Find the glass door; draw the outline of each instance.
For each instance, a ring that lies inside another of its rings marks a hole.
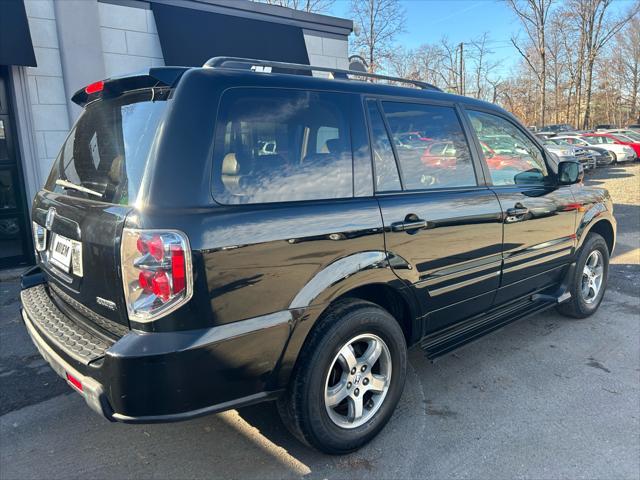
[[[13,267],[32,263],[33,259],[31,236],[29,225],[25,189],[15,143],[12,112],[9,102],[8,71],[6,67],[0,67],[0,268]]]

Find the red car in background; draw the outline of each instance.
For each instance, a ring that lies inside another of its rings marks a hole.
[[[628,138],[623,136],[610,133],[590,133],[588,134],[584,134],[581,136],[586,137],[597,138],[602,139],[601,143],[608,144],[618,144],[625,145],[631,147],[635,151],[636,155],[640,158],[640,142],[635,142]]]
[[[456,149],[454,143],[450,141],[444,141],[442,142],[434,142],[426,148],[421,158],[423,164],[433,168],[452,169],[456,169]],[[494,170],[504,170],[510,168],[522,171],[527,171],[533,167],[524,159],[519,156],[508,155],[504,154],[498,154],[485,143],[481,142],[482,149],[487,163],[490,168]]]

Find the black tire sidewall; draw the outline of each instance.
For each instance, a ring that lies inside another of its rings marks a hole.
[[[383,428],[390,418],[402,394],[406,373],[407,354],[405,340],[401,329],[394,318],[384,310],[376,306],[370,305],[350,311],[329,329],[318,342],[307,366],[306,384],[300,394],[303,429],[308,441],[317,448],[328,453],[344,453],[355,450],[369,441]],[[380,408],[373,417],[365,424],[352,429],[341,428],[330,419],[324,404],[324,391],[327,372],[339,350],[353,337],[367,333],[377,335],[385,342],[391,355],[392,369],[390,388]]]
[[[605,241],[599,234],[590,234],[582,248],[579,258],[576,264],[576,270],[573,284],[572,293],[575,299],[575,305],[577,312],[582,316],[588,316],[594,313],[598,309],[600,304],[603,300],[608,281],[609,257],[609,251]],[[598,250],[602,256],[603,260],[603,278],[601,287],[596,301],[589,304],[584,300],[581,289],[582,284],[583,270],[589,256],[594,250]]]

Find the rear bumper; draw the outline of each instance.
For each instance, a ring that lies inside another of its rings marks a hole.
[[[92,378],[82,374],[66,361],[49,346],[36,329],[23,308],[22,313],[22,317],[28,332],[37,349],[41,355],[49,364],[54,371],[62,378],[75,390],[83,396],[89,407],[97,413],[112,421],[113,421],[113,413],[108,402],[102,385]],[[81,390],[69,380],[68,374],[80,381],[83,389]]]
[[[35,305],[43,295],[33,295],[32,289],[46,289],[46,285],[39,285],[23,290],[21,296],[23,304],[22,316],[29,335],[42,356],[61,377],[77,392],[82,395],[90,408],[109,420],[130,423],[149,423],[178,421],[276,398],[281,392],[273,382],[275,370],[289,335],[291,319],[290,312],[282,312],[203,330],[155,333],[129,332],[117,341],[108,342],[102,353],[93,349],[90,359],[79,356],[75,345],[86,341],[98,345],[105,340],[98,337],[93,343],[84,329],[80,340],[68,331],[74,329],[74,321],[55,308],[55,304]],[[50,328],[51,318],[66,325],[55,324],[55,328]],[[69,379],[69,375],[81,384],[81,388]]]

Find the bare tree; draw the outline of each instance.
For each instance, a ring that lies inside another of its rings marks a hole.
[[[545,121],[546,105],[546,80],[547,76],[546,71],[547,64],[546,53],[546,28],[549,17],[549,13],[553,0],[507,0],[508,4],[520,20],[537,56],[537,62],[531,59],[527,49],[520,46],[516,40],[512,38],[512,43],[527,63],[538,79],[540,99],[540,124],[544,125]]]
[[[375,72],[379,70],[384,62],[392,55],[395,46],[393,42],[403,30],[405,21],[405,13],[398,0],[351,0],[351,13],[357,34],[352,41],[352,48],[367,60],[369,72]]]
[[[623,81],[627,84],[629,108],[629,120],[635,123],[640,116],[639,102],[640,86],[640,16],[636,15],[628,24],[627,27],[616,36],[616,44],[614,47],[619,53],[622,66],[621,76]]]
[[[594,65],[598,55],[602,49],[640,10],[640,2],[636,2],[627,12],[614,20],[607,12],[613,0],[573,0],[571,4],[577,13],[583,26],[583,32],[585,40],[585,54],[586,58],[585,67],[585,96],[585,111],[582,124],[583,128],[588,128],[590,121]]]
[[[393,75],[398,77],[419,80],[421,79],[416,51],[412,50],[408,50],[402,47],[399,47],[389,54],[386,60],[387,70]]]
[[[414,63],[420,79],[437,86],[446,86],[446,79],[442,74],[443,70],[441,65],[442,53],[438,45],[430,44],[423,44],[414,51],[413,63]]]
[[[328,13],[335,2],[335,0],[251,0],[255,2],[263,3],[305,11],[311,13]]]
[[[449,41],[447,37],[443,37],[440,42],[439,46],[440,59],[439,66],[441,71],[440,74],[445,84],[447,90],[453,91],[459,94],[462,94],[462,77],[460,69],[460,53],[459,44],[455,44]]]
[[[466,51],[470,61],[462,64],[470,64],[472,72],[471,76],[465,74],[465,78],[470,79],[473,87],[465,90],[469,91],[473,90],[475,98],[487,100],[491,99],[495,93],[495,88],[492,87],[497,83],[491,81],[492,73],[496,68],[500,66],[500,62],[491,60],[491,56],[494,52],[488,47],[489,40],[489,35],[486,31],[478,38],[467,43],[468,47]],[[493,89],[493,93],[489,93]]]

